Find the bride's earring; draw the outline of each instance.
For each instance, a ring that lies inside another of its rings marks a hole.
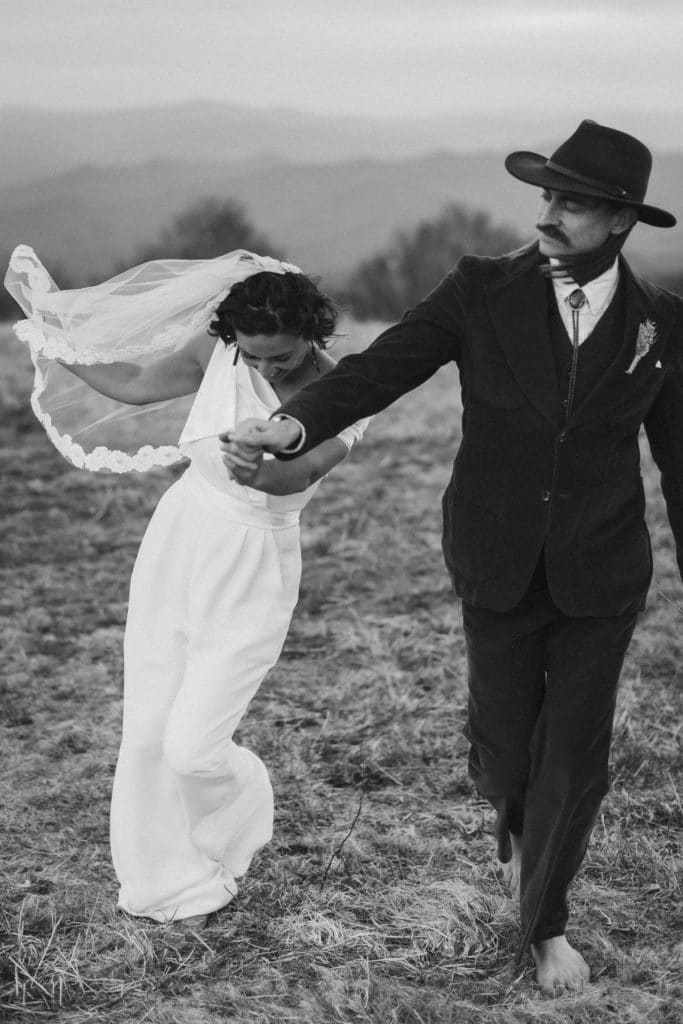
[[[234,366],[237,364],[239,355],[239,347],[236,342],[235,345],[235,352],[232,365]]]
[[[311,340],[309,343],[311,355],[314,367],[317,373],[320,374],[320,367],[315,342]]]

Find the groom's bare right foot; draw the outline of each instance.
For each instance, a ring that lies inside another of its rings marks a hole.
[[[512,852],[511,860],[507,862],[497,861],[504,880],[509,885],[511,896],[516,899],[519,895],[521,870],[522,852],[522,837],[509,833]]]
[[[554,997],[569,992],[581,992],[590,980],[590,968],[579,952],[570,946],[564,934],[532,945],[531,949],[536,965],[536,980],[544,996]]]

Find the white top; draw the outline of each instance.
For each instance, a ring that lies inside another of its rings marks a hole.
[[[215,347],[178,443],[179,448],[212,486],[238,500],[266,509],[281,512],[298,510],[306,505],[319,485],[318,481],[302,492],[286,495],[271,495],[242,485],[230,479],[222,457],[218,435],[234,428],[236,424],[248,418],[267,418],[282,404],[274,390],[258,373],[240,360],[234,365],[234,348],[228,348],[220,338]],[[362,437],[369,420],[364,419],[340,432],[339,439],[349,448]]]
[[[580,287],[586,298],[586,302],[580,310],[578,320],[579,346],[589,337],[615,295],[619,281],[618,261],[616,258],[611,267],[602,274]],[[560,314],[571,340],[573,336],[572,311],[569,302],[569,297],[579,286],[570,278],[552,278],[552,283]],[[557,262],[551,259],[549,263]]]

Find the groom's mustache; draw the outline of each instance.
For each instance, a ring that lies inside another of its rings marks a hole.
[[[560,229],[550,226],[545,227],[537,224],[536,229],[540,234],[546,236],[546,237],[567,244],[568,240],[565,235]]]

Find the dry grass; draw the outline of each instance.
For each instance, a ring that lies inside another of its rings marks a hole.
[[[271,769],[277,804],[276,837],[257,859],[238,899],[198,935],[181,926],[159,926],[129,919],[114,910],[116,888],[107,846],[108,798],[119,738],[122,632],[129,572],[145,522],[172,474],[124,478],[82,474],[59,459],[24,405],[29,375],[7,332],[0,347],[3,495],[1,623],[5,670],[0,694],[3,816],[0,930],[0,1020],[58,1020],[72,1024],[211,1024],[215,1022],[385,1024],[660,1024],[677,1022],[681,998],[680,802],[680,669],[683,647],[680,585],[654,472],[648,463],[649,514],[657,551],[657,577],[625,666],[613,751],[613,791],[606,801],[582,875],[573,889],[573,934],[598,979],[586,995],[547,1002],[537,998],[529,973],[516,982],[510,974],[517,918],[490,865],[490,813],[467,783],[462,728],[466,681],[459,608],[450,595],[439,549],[439,496],[448,475],[458,427],[455,378],[448,370],[377,420],[360,450],[330,478],[306,515],[303,533],[305,569],[301,600],[281,662],[267,680],[241,730],[241,739],[259,752]]]

